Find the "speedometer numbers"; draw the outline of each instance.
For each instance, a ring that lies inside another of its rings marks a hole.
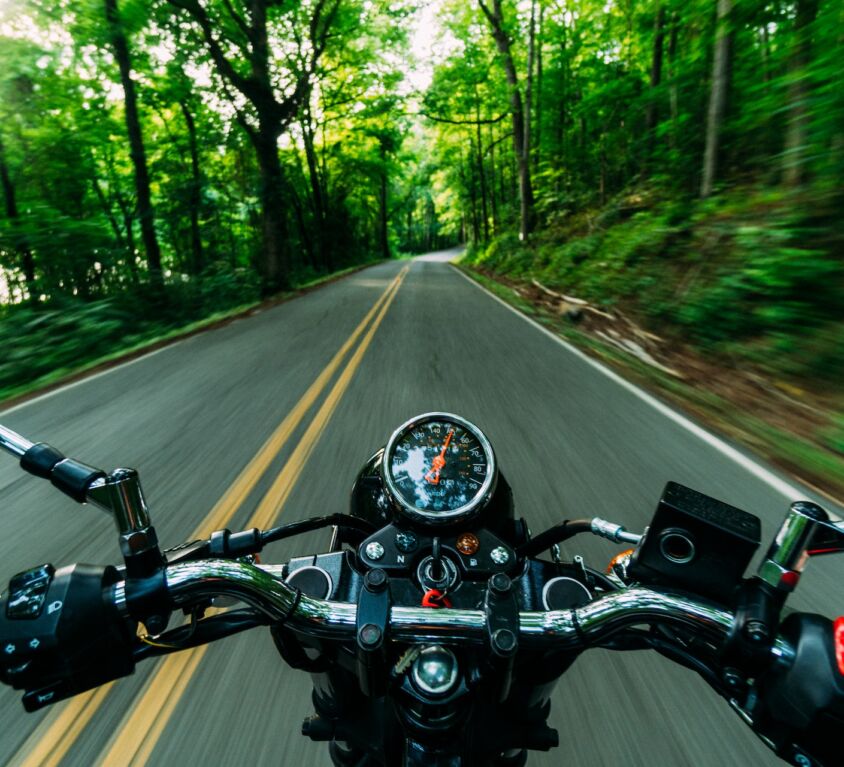
[[[480,430],[460,417],[445,413],[429,413],[407,422],[394,433],[385,449],[382,470],[388,489],[395,502],[410,516],[419,521],[438,523],[454,522],[466,519],[483,506],[494,488],[496,473],[495,459],[489,442]]]

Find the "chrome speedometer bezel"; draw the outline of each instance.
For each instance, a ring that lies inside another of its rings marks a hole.
[[[450,412],[429,412],[411,418],[396,429],[386,444],[381,461],[381,476],[390,498],[400,513],[413,521],[427,525],[445,526],[470,520],[480,513],[492,497],[497,483],[498,473],[497,461],[491,443],[481,429],[466,419]],[[484,452],[488,467],[485,479],[474,498],[468,504],[449,511],[428,511],[418,508],[404,499],[393,478],[390,466],[394,449],[397,442],[406,432],[430,421],[438,421],[453,422],[471,433],[478,441]]]

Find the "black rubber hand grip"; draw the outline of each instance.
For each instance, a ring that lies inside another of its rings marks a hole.
[[[50,480],[54,486],[81,504],[86,501],[87,490],[94,481],[107,475],[101,470],[71,459],[64,459],[55,465],[50,475]]]
[[[21,467],[26,471],[34,475],[45,479],[49,478],[53,469],[57,464],[66,458],[60,451],[45,443],[36,443],[26,451],[20,460]]]

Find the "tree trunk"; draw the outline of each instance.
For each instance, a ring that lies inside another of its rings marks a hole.
[[[540,5],[537,36],[538,42],[536,45],[536,87],[535,110],[535,127],[533,145],[533,168],[535,174],[538,170],[541,160],[542,111],[543,102],[543,60],[542,51],[544,11],[544,6]]]
[[[381,161],[381,167],[379,175],[379,249],[383,259],[390,259],[391,255],[389,241],[389,221],[388,194],[387,147],[383,140],[380,147]]]
[[[569,80],[569,72],[567,48],[567,27],[563,24],[560,45],[561,77],[561,85],[559,91],[560,96],[559,100],[557,125],[558,167],[564,166],[566,149],[566,135]]]
[[[256,155],[259,167],[260,180],[261,222],[264,250],[262,262],[259,267],[267,292],[289,287],[290,264],[287,249],[287,223],[283,191],[284,177],[278,154],[277,137],[275,130],[263,127],[256,132]]]
[[[482,142],[482,135],[480,117],[480,104],[477,94],[477,89],[475,89],[476,123],[476,148],[477,170],[480,182],[481,206],[484,242],[488,242],[489,238],[489,221],[487,203],[487,188],[484,168]]]
[[[460,167],[460,175],[462,186],[468,190],[471,207],[471,215],[472,241],[477,244],[480,240],[480,236],[479,219],[477,209],[477,197],[471,153],[467,163],[461,148]]]
[[[106,198],[99,181],[96,175],[93,175],[91,179],[93,188],[101,207],[109,222],[113,232],[117,246],[122,249],[126,248],[124,234],[120,227],[120,224],[115,216],[110,203]]]
[[[654,27],[654,36],[650,82],[650,91],[646,111],[646,125],[649,156],[652,152],[655,141],[655,133],[659,117],[657,98],[657,90],[661,84],[664,36],[665,12],[664,6],[660,5],[657,11]]]
[[[2,183],[6,206],[6,214],[11,223],[11,227],[14,234],[13,239],[14,246],[21,257],[21,264],[28,291],[32,300],[36,299],[35,272],[33,255],[25,236],[20,231],[20,215],[17,207],[16,194],[11,178],[6,160],[4,144],[0,138],[0,183]]]
[[[790,77],[788,89],[789,112],[784,151],[784,182],[790,186],[800,186],[806,177],[810,122],[811,115],[808,102],[811,96],[811,84],[809,80],[809,72],[812,56],[812,28],[818,13],[819,0],[797,0],[793,48],[790,66]]]
[[[202,192],[202,182],[196,128],[194,119],[185,99],[179,103],[188,131],[189,147],[191,162],[191,179],[189,199],[189,208],[191,232],[192,272],[196,275],[200,274],[204,267],[204,258],[200,222],[200,211]]]
[[[314,250],[309,230],[304,212],[304,207],[296,190],[295,186],[291,186],[289,191],[296,222],[309,265],[318,263],[315,257]]]
[[[119,189],[115,189],[114,197],[120,210],[125,234],[127,257],[127,264],[134,284],[140,283],[140,278],[136,261],[137,255],[134,233],[134,221],[135,215],[134,210],[129,204]]]
[[[524,139],[524,152],[529,164],[532,159],[532,131],[533,109],[534,72],[536,57],[535,53],[536,37],[536,0],[531,0],[528,39],[528,48],[525,92]]]
[[[534,229],[534,201],[525,131],[525,113],[522,96],[511,47],[511,41],[504,28],[501,0],[493,0],[493,10],[489,9],[484,0],[479,0],[480,6],[491,26],[493,36],[500,54],[510,94],[510,106],[513,128],[513,141],[518,173],[520,212],[520,239],[526,240]]]
[[[677,143],[678,123],[679,115],[679,97],[677,79],[676,54],[678,31],[678,16],[676,11],[672,13],[669,40],[668,53],[670,72],[670,83],[669,96],[671,120],[670,146],[672,150],[676,149]]]
[[[727,108],[728,93],[730,86],[732,66],[732,43],[731,14],[733,6],[732,0],[717,0],[716,33],[713,60],[712,78],[707,118],[706,139],[700,196],[705,198],[711,195],[718,173],[720,138]]]
[[[490,195],[493,233],[497,233],[500,227],[500,223],[498,214],[496,178],[495,145],[494,133],[491,125],[489,131],[490,133],[489,138],[490,142],[488,146],[490,157]]]
[[[315,149],[315,138],[310,109],[306,105],[301,121],[302,134],[309,177],[312,204],[315,222],[314,233],[315,266],[329,272],[332,268],[333,259],[330,250],[330,238],[328,229],[328,218],[323,187],[323,181],[320,173],[318,160]]]
[[[128,44],[118,12],[117,0],[105,0],[105,10],[112,46],[118,66],[124,94],[125,115],[131,158],[134,166],[137,201],[137,210],[151,279],[156,283],[162,283],[161,253],[155,230],[153,210],[151,200],[150,183],[138,109],[134,82],[131,77],[131,62]]]

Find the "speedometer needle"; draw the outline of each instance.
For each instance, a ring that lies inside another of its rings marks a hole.
[[[448,433],[442,448],[439,454],[435,456],[432,462],[432,468],[424,475],[424,479],[430,483],[435,484],[439,484],[440,473],[446,462],[445,458],[445,454],[455,430],[451,429]]]

